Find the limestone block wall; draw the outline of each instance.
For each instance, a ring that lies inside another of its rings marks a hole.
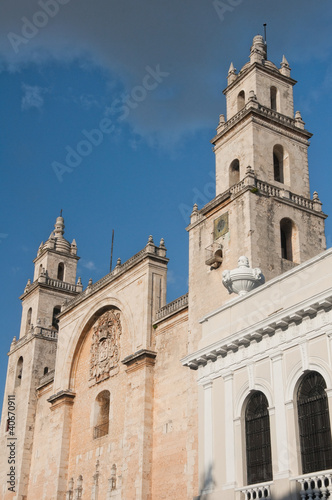
[[[188,350],[188,322],[188,311],[184,310],[165,320],[155,325],[155,349],[157,353],[155,368],[153,420],[152,488],[152,500],[160,500],[170,498],[177,500],[192,500],[198,493],[198,435],[197,394],[196,373],[184,370],[179,360],[187,354]]]
[[[76,283],[76,272],[78,257],[59,252],[60,251],[53,251],[48,249],[48,250],[35,260],[35,266],[33,282],[37,280],[43,267],[46,270],[49,277],[53,279],[57,279],[58,267],[60,263],[64,263],[64,274],[63,281],[74,284]]]
[[[281,126],[268,124],[258,117],[254,120],[249,117],[237,124],[219,140],[215,148],[216,160],[216,195],[220,194],[230,188],[229,171],[232,160],[238,159],[240,164],[240,181],[245,176],[246,168],[250,165],[259,179],[291,191],[302,196],[310,198],[310,192],[307,151],[308,145],[307,139],[298,134],[288,132]],[[282,183],[274,180],[273,156],[273,148],[278,145],[283,146],[283,160],[284,182]]]
[[[66,299],[71,299],[74,294],[59,289],[55,289],[51,287],[43,287],[42,285],[23,296],[22,305],[22,315],[20,333],[20,339],[27,333],[27,324],[28,312],[31,307],[32,311],[31,318],[31,323],[34,327],[38,325],[39,326],[51,329],[53,316],[53,310],[55,306],[60,308]]]
[[[271,97],[270,90],[273,85],[277,90],[277,111],[289,117],[294,118],[293,93],[293,81],[292,83],[280,77],[279,73],[272,71],[267,73],[257,65],[244,75],[238,77],[234,84],[225,90],[226,96],[227,116],[227,120],[233,117],[239,110],[238,108],[237,97],[241,91],[245,91],[245,103],[247,103],[250,90],[254,92],[259,103],[266,107],[271,108]]]
[[[35,419],[37,402],[36,397],[36,388],[40,378],[44,373],[45,365],[51,369],[55,362],[56,346],[54,340],[38,338],[33,336],[16,343],[16,345],[12,345],[9,360],[7,381],[4,399],[3,411],[1,423],[1,438],[3,442],[5,451],[8,433],[6,433],[7,413],[7,405],[8,395],[15,395],[15,437],[17,437],[16,444],[16,463],[17,495],[27,495],[27,490],[31,459],[32,457],[31,453],[35,434]],[[8,471],[7,455],[3,454],[1,468],[1,485],[6,485],[5,475]],[[20,380],[18,377],[18,363],[21,356],[23,359],[22,370]],[[14,498],[8,490],[4,492],[2,498],[6,499]]]

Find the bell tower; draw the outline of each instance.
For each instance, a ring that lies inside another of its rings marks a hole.
[[[253,38],[249,60],[238,73],[231,63],[227,78],[227,86],[224,92],[227,108],[226,120],[221,114],[215,136],[212,140],[216,163],[216,197],[203,207],[194,206],[188,231],[189,235],[189,304],[190,330],[198,333],[192,337],[196,342],[199,337],[198,321],[207,313],[223,305],[230,298],[221,284],[223,270],[236,268],[238,259],[242,255],[248,257],[251,267],[261,269],[267,281],[325,250],[324,222],[326,217],[317,193],[310,194],[307,148],[312,134],[307,131],[299,110],[294,115],[293,90],[296,81],[290,77],[291,69],[284,55],[279,68],[267,58],[267,46],[262,36],[258,35]]]
[[[19,338],[14,337],[10,347],[2,418],[1,423],[0,441],[5,451],[8,438],[13,436],[15,443],[15,490],[18,498],[26,498],[28,480],[30,469],[32,444],[34,435],[35,415],[37,400],[37,388],[41,388],[52,379],[54,372],[58,335],[57,315],[65,301],[69,300],[82,291],[81,279],[76,283],[76,270],[78,259],[75,239],[71,244],[63,237],[64,231],[64,220],[61,216],[56,219],[55,227],[45,244],[41,243],[35,261],[34,276],[33,281],[29,280],[21,297],[22,305],[22,318]],[[10,427],[7,422],[8,412],[7,408],[9,399],[15,411],[15,425]],[[0,476],[4,491],[8,488],[7,478]],[[2,463],[0,467],[1,474],[5,474],[8,468]],[[2,460],[7,461],[8,457],[3,454]]]
[[[284,55],[279,69],[266,58],[266,45],[262,36],[258,35],[254,37],[250,53],[250,59],[237,74],[232,63],[228,73],[228,84],[225,90],[227,113],[227,122],[221,114],[216,137],[212,140],[216,157],[216,194],[222,193],[245,177],[247,166],[250,165],[259,179],[265,182],[274,184],[278,188],[290,191],[295,194],[306,198],[310,198],[307,148],[312,134],[306,130],[299,110],[294,117],[293,87],[297,82],[290,77],[290,67]]]

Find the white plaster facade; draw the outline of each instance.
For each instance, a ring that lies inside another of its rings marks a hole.
[[[325,380],[330,412],[332,408],[332,347],[331,343],[332,327],[332,250],[329,250],[250,292],[246,296],[232,298],[220,308],[201,318],[202,336],[198,350],[184,359],[183,364],[197,370],[197,380],[201,391],[200,426],[199,432],[200,438],[201,475],[206,479],[204,498],[213,499],[221,498],[240,499],[242,493],[254,488],[246,482],[246,448],[244,414],[246,402],[252,391],[261,391],[266,396],[269,406],[273,475],[273,480],[260,486],[268,486],[270,498],[297,498],[301,479],[308,477],[302,475],[299,438],[297,420],[297,391],[302,375],[311,370],[320,373]],[[312,471],[315,477],[323,474],[319,471]],[[331,471],[323,472],[330,477]]]

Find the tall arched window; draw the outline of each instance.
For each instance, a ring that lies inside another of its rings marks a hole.
[[[273,86],[270,89],[270,105],[271,109],[277,111],[277,88]]]
[[[280,145],[275,145],[273,149],[273,160],[274,176],[274,180],[283,183],[284,181],[284,166],[283,162],[284,154],[283,147]]]
[[[270,426],[268,408],[268,402],[264,394],[259,391],[255,391],[250,397],[247,404],[245,414],[246,453],[247,465],[247,484],[253,484],[272,480],[272,460],[271,455]]]
[[[18,361],[16,369],[15,387],[16,387],[20,386],[22,378],[23,372],[23,357],[21,356]]]
[[[238,94],[237,99],[237,110],[240,111],[245,105],[245,93],[243,90]]]
[[[55,306],[53,309],[52,322],[52,326],[57,332],[59,327],[58,326],[59,321],[57,317],[57,316],[61,311],[61,306]]]
[[[61,261],[58,266],[57,279],[63,281],[64,277],[64,265]]]
[[[27,314],[26,327],[26,333],[25,331],[26,335],[29,331],[31,326],[31,324],[32,310],[31,306],[28,310]]]
[[[324,470],[332,468],[332,445],[330,421],[326,391],[326,384],[324,379],[318,372],[310,371],[303,378],[300,384],[297,395],[297,402],[302,468],[303,474]]]
[[[293,239],[294,225],[291,219],[285,218],[280,221],[280,229],[281,251],[281,257],[286,260],[293,261]]]
[[[110,400],[110,393],[107,389],[98,394],[95,401],[94,416],[94,429],[93,438],[96,439],[108,434],[109,430],[109,422]]]
[[[233,160],[229,168],[229,185],[231,186],[238,183],[240,180],[240,164],[238,159],[234,159],[236,160]]]

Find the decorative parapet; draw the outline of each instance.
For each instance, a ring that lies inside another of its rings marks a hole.
[[[330,288],[327,292],[324,292],[313,299],[309,299],[302,303],[294,307],[283,310],[271,317],[269,317],[258,323],[233,334],[216,342],[189,355],[182,359],[182,364],[192,369],[197,370],[199,366],[204,366],[210,361],[214,362],[221,357],[225,358],[228,354],[236,352],[243,347],[247,348],[252,343],[261,341],[265,337],[271,337],[281,330],[287,330],[290,324],[300,324],[305,317],[313,317],[320,311],[332,309],[332,293]],[[206,321],[209,317],[204,317],[201,322]],[[236,300],[243,300],[242,297]]]
[[[62,289],[63,290],[73,292],[77,292],[77,287],[75,284],[71,284],[63,281],[46,277],[46,281],[45,284],[54,288]]]
[[[273,482],[266,482],[264,483],[255,484],[239,488],[238,488],[234,491],[237,491],[243,493],[244,495],[245,500],[256,500],[260,499],[265,500],[269,500],[271,499],[271,495],[270,488],[272,484],[273,486]]]
[[[89,283],[87,289],[76,297],[66,302],[61,310],[61,314],[73,307],[86,298],[102,288],[127,271],[142,261],[147,257],[154,257],[163,262],[167,263],[169,259],[165,256],[167,252],[163,238],[161,240],[159,246],[155,245],[151,236],[150,235],[147,245],[139,252],[122,264],[121,263],[121,259],[118,259],[116,267],[108,274],[92,285],[92,279]]]
[[[55,369],[51,370],[40,378],[39,381],[39,385],[38,389],[48,384],[54,380],[55,370],[53,370]]]
[[[305,500],[320,499],[320,498],[325,499],[331,495],[332,491],[332,470],[326,470],[295,477],[290,480],[295,481],[300,485],[300,494],[301,500]]]
[[[181,311],[179,310],[185,309],[188,305],[188,293],[185,294],[166,305],[159,309],[156,313],[156,318],[154,323],[158,323],[158,322],[175,313]]]
[[[28,342],[32,339],[36,337],[45,339],[53,341],[57,341],[58,337],[58,333],[56,330],[39,326],[35,326],[35,328],[32,324],[29,330],[26,335],[17,340],[16,341],[16,337],[14,337],[10,347],[10,354],[16,350],[23,345]]]
[[[247,172],[246,176],[239,182],[230,188],[230,194],[234,196],[246,189],[250,189],[254,192],[259,192],[263,194],[281,199],[305,209],[317,212],[321,212],[324,215],[322,211],[322,204],[318,197],[318,193],[314,192],[312,200],[291,192],[287,190],[268,183],[259,179],[254,176],[254,173],[251,169],[251,172]],[[248,178],[250,178],[250,183],[248,182]]]
[[[244,116],[249,115],[252,110],[257,114],[263,117],[266,117],[273,120],[281,125],[287,126],[298,131],[299,130],[309,138],[313,136],[311,133],[304,129],[304,123],[298,114],[293,118],[282,114],[258,103],[256,96],[252,95],[249,100],[243,108],[226,122],[223,121],[219,122],[217,130],[217,136],[212,139],[212,144],[214,144],[218,138],[240,121]]]

